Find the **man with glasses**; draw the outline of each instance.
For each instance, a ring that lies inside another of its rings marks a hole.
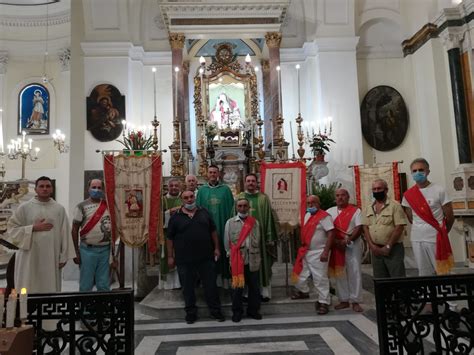
[[[416,158],[410,165],[412,177],[416,184],[411,188],[405,192],[402,204],[409,220],[412,224],[411,231],[411,238],[414,255],[419,271],[419,275],[423,276],[448,273],[454,264],[451,248],[449,243],[448,234],[454,222],[454,215],[451,201],[447,195],[444,188],[436,184],[431,183],[428,179],[430,171],[428,162],[423,158]]]
[[[99,179],[94,179],[89,182],[89,198],[77,205],[74,211],[73,215],[72,236],[76,252],[76,256],[73,261],[80,266],[80,277],[79,288],[81,292],[87,291],[91,291],[95,283],[97,291],[110,291],[109,267],[111,239],[111,222],[109,213],[103,192],[103,182]]]

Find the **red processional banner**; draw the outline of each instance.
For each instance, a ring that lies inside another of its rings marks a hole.
[[[306,165],[300,162],[282,163],[265,163],[263,162],[261,166],[261,189],[270,199],[271,205],[277,216],[278,221],[281,225],[286,224],[295,227],[299,225],[303,225],[304,217],[306,209]]]
[[[130,247],[139,247],[148,242],[148,251],[152,254],[157,252],[158,236],[162,226],[161,209],[161,186],[162,172],[161,155],[153,153],[140,156],[132,156],[108,154],[104,154],[104,178],[106,198],[112,222],[112,237],[114,241],[118,238],[126,245]]]

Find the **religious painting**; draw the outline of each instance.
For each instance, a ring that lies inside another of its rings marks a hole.
[[[286,173],[284,174],[273,174],[272,179],[273,177],[273,188],[272,190],[273,198],[282,199],[292,199],[292,192],[289,186],[292,186],[292,173]]]
[[[388,151],[397,148],[403,141],[406,135],[408,128],[408,113],[407,108],[403,99],[399,92],[390,86],[378,86],[371,89],[364,98],[361,105],[361,114],[362,132],[365,139],[370,146],[379,151]]]
[[[20,134],[24,131],[28,134],[49,134],[50,122],[50,97],[49,92],[46,87],[38,83],[31,83],[22,88],[19,93],[18,108],[19,117],[18,118],[18,134]]]
[[[219,129],[228,128],[239,129],[245,120],[245,85],[241,82],[236,82],[230,75],[226,75],[219,78],[218,82],[209,84],[209,100],[208,107],[210,108],[209,117],[209,121],[215,124]]]
[[[100,84],[95,87],[87,99],[87,131],[88,129],[96,140],[103,142],[107,142],[112,141],[118,138],[122,132],[123,128],[122,121],[126,119],[125,108],[125,98],[115,86],[108,84]]]
[[[126,195],[125,201],[126,207],[126,218],[139,218],[143,217],[143,191],[140,189],[127,189],[124,191]]]

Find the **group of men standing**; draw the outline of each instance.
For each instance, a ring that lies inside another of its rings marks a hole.
[[[447,235],[454,222],[452,205],[443,188],[428,181],[429,165],[425,158],[414,159],[410,166],[412,177],[416,184],[405,193],[401,204],[388,198],[388,184],[379,178],[372,183],[373,203],[362,211],[349,203],[349,192],[343,188],[336,191],[336,206],[325,211],[321,210],[319,198],[312,195],[307,198],[307,210],[301,232],[301,243],[292,274],[296,290],[291,299],[309,298],[308,280],[311,276],[318,295],[316,307],[319,314],[326,314],[330,303],[329,276],[335,277],[339,302],[334,309],[352,308],[355,312],[362,312],[362,280],[361,275],[362,231],[371,251],[374,277],[405,277],[403,234],[408,219],[412,224],[411,235],[413,249],[420,276],[448,273],[454,263]],[[195,290],[197,275],[204,288],[205,297],[212,316],[219,321],[223,321],[216,281],[218,277],[222,286],[232,288],[233,322],[239,322],[243,315],[243,298],[245,285],[248,292],[247,316],[261,320],[260,303],[271,298],[271,271],[277,234],[276,222],[267,196],[257,190],[257,176],[251,173],[245,177],[245,190],[234,199],[229,187],[220,181],[220,173],[217,166],[209,166],[207,183],[198,189],[196,176],[188,175],[185,180],[186,188],[181,193],[179,180],[172,178],[168,183],[168,193],[163,199],[165,246],[162,251],[160,267],[160,288],[182,288],[185,302],[186,321],[192,324],[197,318]],[[99,291],[109,291],[109,265],[114,266],[111,239],[111,220],[103,194],[102,180],[92,180],[89,185],[89,198],[77,205],[73,213],[72,239],[65,209],[51,198],[53,188],[51,179],[42,176],[35,183],[36,197],[18,207],[8,223],[8,239],[19,248],[15,263],[15,286],[27,287],[29,292],[60,292],[61,286],[60,270],[70,258],[80,266],[80,291],[90,291],[95,284]]]

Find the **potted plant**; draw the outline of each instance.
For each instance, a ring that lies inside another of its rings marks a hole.
[[[311,188],[311,193],[318,196],[320,200],[321,209],[325,210],[336,205],[335,198],[335,194],[336,190],[343,186],[337,182],[330,183],[329,185],[321,184],[313,182]]]
[[[328,137],[330,136],[320,132],[318,133],[313,133],[312,139],[310,143],[310,146],[314,157],[315,157],[316,161],[324,161],[324,157],[326,153],[330,151],[330,143],[335,143],[335,141]]]
[[[127,155],[134,151],[134,155],[141,155],[145,151],[151,149],[153,145],[153,137],[151,134],[147,137],[145,131],[140,130],[134,131],[136,130],[129,130],[127,134],[124,134],[122,140],[116,140],[120,143],[125,147],[124,151]]]

